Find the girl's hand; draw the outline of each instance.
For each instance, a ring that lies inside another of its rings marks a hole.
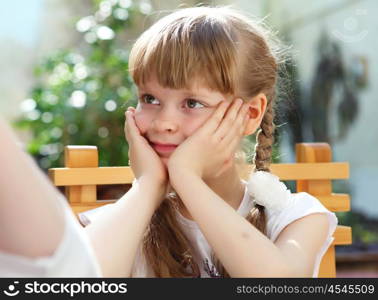
[[[227,111],[229,103],[222,102],[206,122],[191,136],[178,146],[172,154],[168,162],[168,170],[171,177],[173,172],[177,171],[184,172],[190,172],[195,174],[203,179],[218,176],[232,166],[235,152],[244,134],[248,118],[248,104],[243,104],[242,99],[236,99]],[[226,116],[224,116],[227,110]]]
[[[134,116],[136,108],[130,107],[126,110],[125,133],[129,146],[129,156],[130,164],[136,179],[146,178],[146,181],[158,186],[165,190],[168,182],[168,174],[166,168],[157,154],[147,141],[140,133],[139,129],[136,124]]]

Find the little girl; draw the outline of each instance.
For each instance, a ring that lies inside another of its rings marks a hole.
[[[262,26],[229,7],[196,7],[179,10],[161,19],[139,37],[131,50],[129,64],[130,73],[138,88],[139,98],[136,108],[129,108],[126,113],[125,131],[129,146],[130,165],[136,177],[131,188],[117,203],[81,214],[81,219],[92,242],[104,276],[147,277],[317,277],[321,259],[332,242],[337,222],[336,216],[325,208],[317,199],[306,193],[291,194],[270,170],[274,128],[273,120],[276,82],[279,64],[278,49],[273,45],[268,33]],[[255,167],[248,181],[241,180],[238,170],[242,138],[257,132],[253,162]]]

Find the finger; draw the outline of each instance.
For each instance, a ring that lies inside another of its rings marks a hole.
[[[220,146],[224,148],[225,149],[233,149],[233,144],[238,144],[244,137],[244,133],[246,129],[246,126],[248,123],[249,118],[247,114],[242,121],[242,125],[234,128],[230,134],[228,135],[221,141]]]
[[[134,108],[131,106],[129,106],[125,112],[125,118],[126,116],[125,122],[126,124],[128,114],[126,113],[131,112],[133,114],[135,112],[135,108]]]
[[[224,150],[225,156],[228,157],[232,155],[234,155],[238,148],[241,143],[243,137],[239,136],[235,136],[235,138],[227,143],[223,148]]]
[[[215,133],[214,134],[216,138],[217,136],[220,140],[222,139],[226,136],[230,129],[234,124],[239,112],[243,107],[243,101],[239,98],[233,101],[232,105],[228,110],[226,115],[219,126]]]
[[[243,137],[246,129],[246,127],[250,118],[249,115],[249,106],[248,104],[244,104],[244,105],[240,112],[236,121],[235,122],[235,134],[241,136],[239,137]]]
[[[136,109],[134,107],[130,106],[127,108],[127,111],[131,111],[131,112],[135,113]]]
[[[125,128],[126,137],[129,142],[133,142],[131,141],[136,138],[137,135],[139,135],[139,130],[136,125],[135,122],[134,118],[134,114],[131,110],[127,110],[125,114],[126,115]]]
[[[136,124],[135,117],[135,108],[131,108],[131,110],[127,111],[126,112],[126,124],[125,128],[126,134],[129,139],[128,140],[130,144],[137,143],[141,143],[146,146],[150,146],[147,140],[141,133],[139,129]]]
[[[223,127],[218,130],[223,130],[224,128],[223,135],[220,135],[223,133],[218,133],[220,138],[223,145],[228,145],[234,138],[235,137],[241,137],[245,129],[246,123],[248,119],[248,109],[249,105],[247,104],[242,104],[244,105],[240,108],[237,117],[230,123],[232,124],[227,127]],[[226,124],[222,124],[222,126],[224,125]]]
[[[246,129],[246,125],[248,124],[249,117],[248,113],[246,113],[242,121],[242,125],[235,127],[236,129],[233,130],[234,132],[228,135],[221,141],[220,146],[224,150],[226,158],[229,155],[234,155],[242,140],[244,136],[244,133]],[[240,119],[237,121],[240,122]]]
[[[128,122],[127,117],[128,119],[127,112],[125,112],[125,117],[124,128],[125,136],[127,141],[130,142],[130,136],[128,126]]]
[[[206,122],[205,121],[204,125],[200,127],[200,132],[203,132],[211,135],[215,132],[222,120],[226,111],[230,104],[229,102],[221,101],[218,105],[216,109]]]

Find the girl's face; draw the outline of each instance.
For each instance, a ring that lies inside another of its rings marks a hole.
[[[227,97],[219,92],[211,90],[202,85],[197,84],[192,90],[164,88],[154,79],[152,79],[143,86],[138,86],[138,95],[139,97],[135,115],[136,124],[143,135],[161,158],[162,162],[166,165],[171,154],[179,144],[194,133],[209,117],[215,109],[218,103],[222,101],[231,101],[231,96]]]

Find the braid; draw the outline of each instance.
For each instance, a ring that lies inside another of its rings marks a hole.
[[[255,153],[253,157],[253,162],[255,166],[255,171],[265,171],[270,172],[270,167],[272,152],[272,147],[274,143],[274,134],[275,126],[273,121],[274,119],[273,101],[271,99],[268,103],[266,111],[261,123],[260,128],[257,133],[256,140]]]

